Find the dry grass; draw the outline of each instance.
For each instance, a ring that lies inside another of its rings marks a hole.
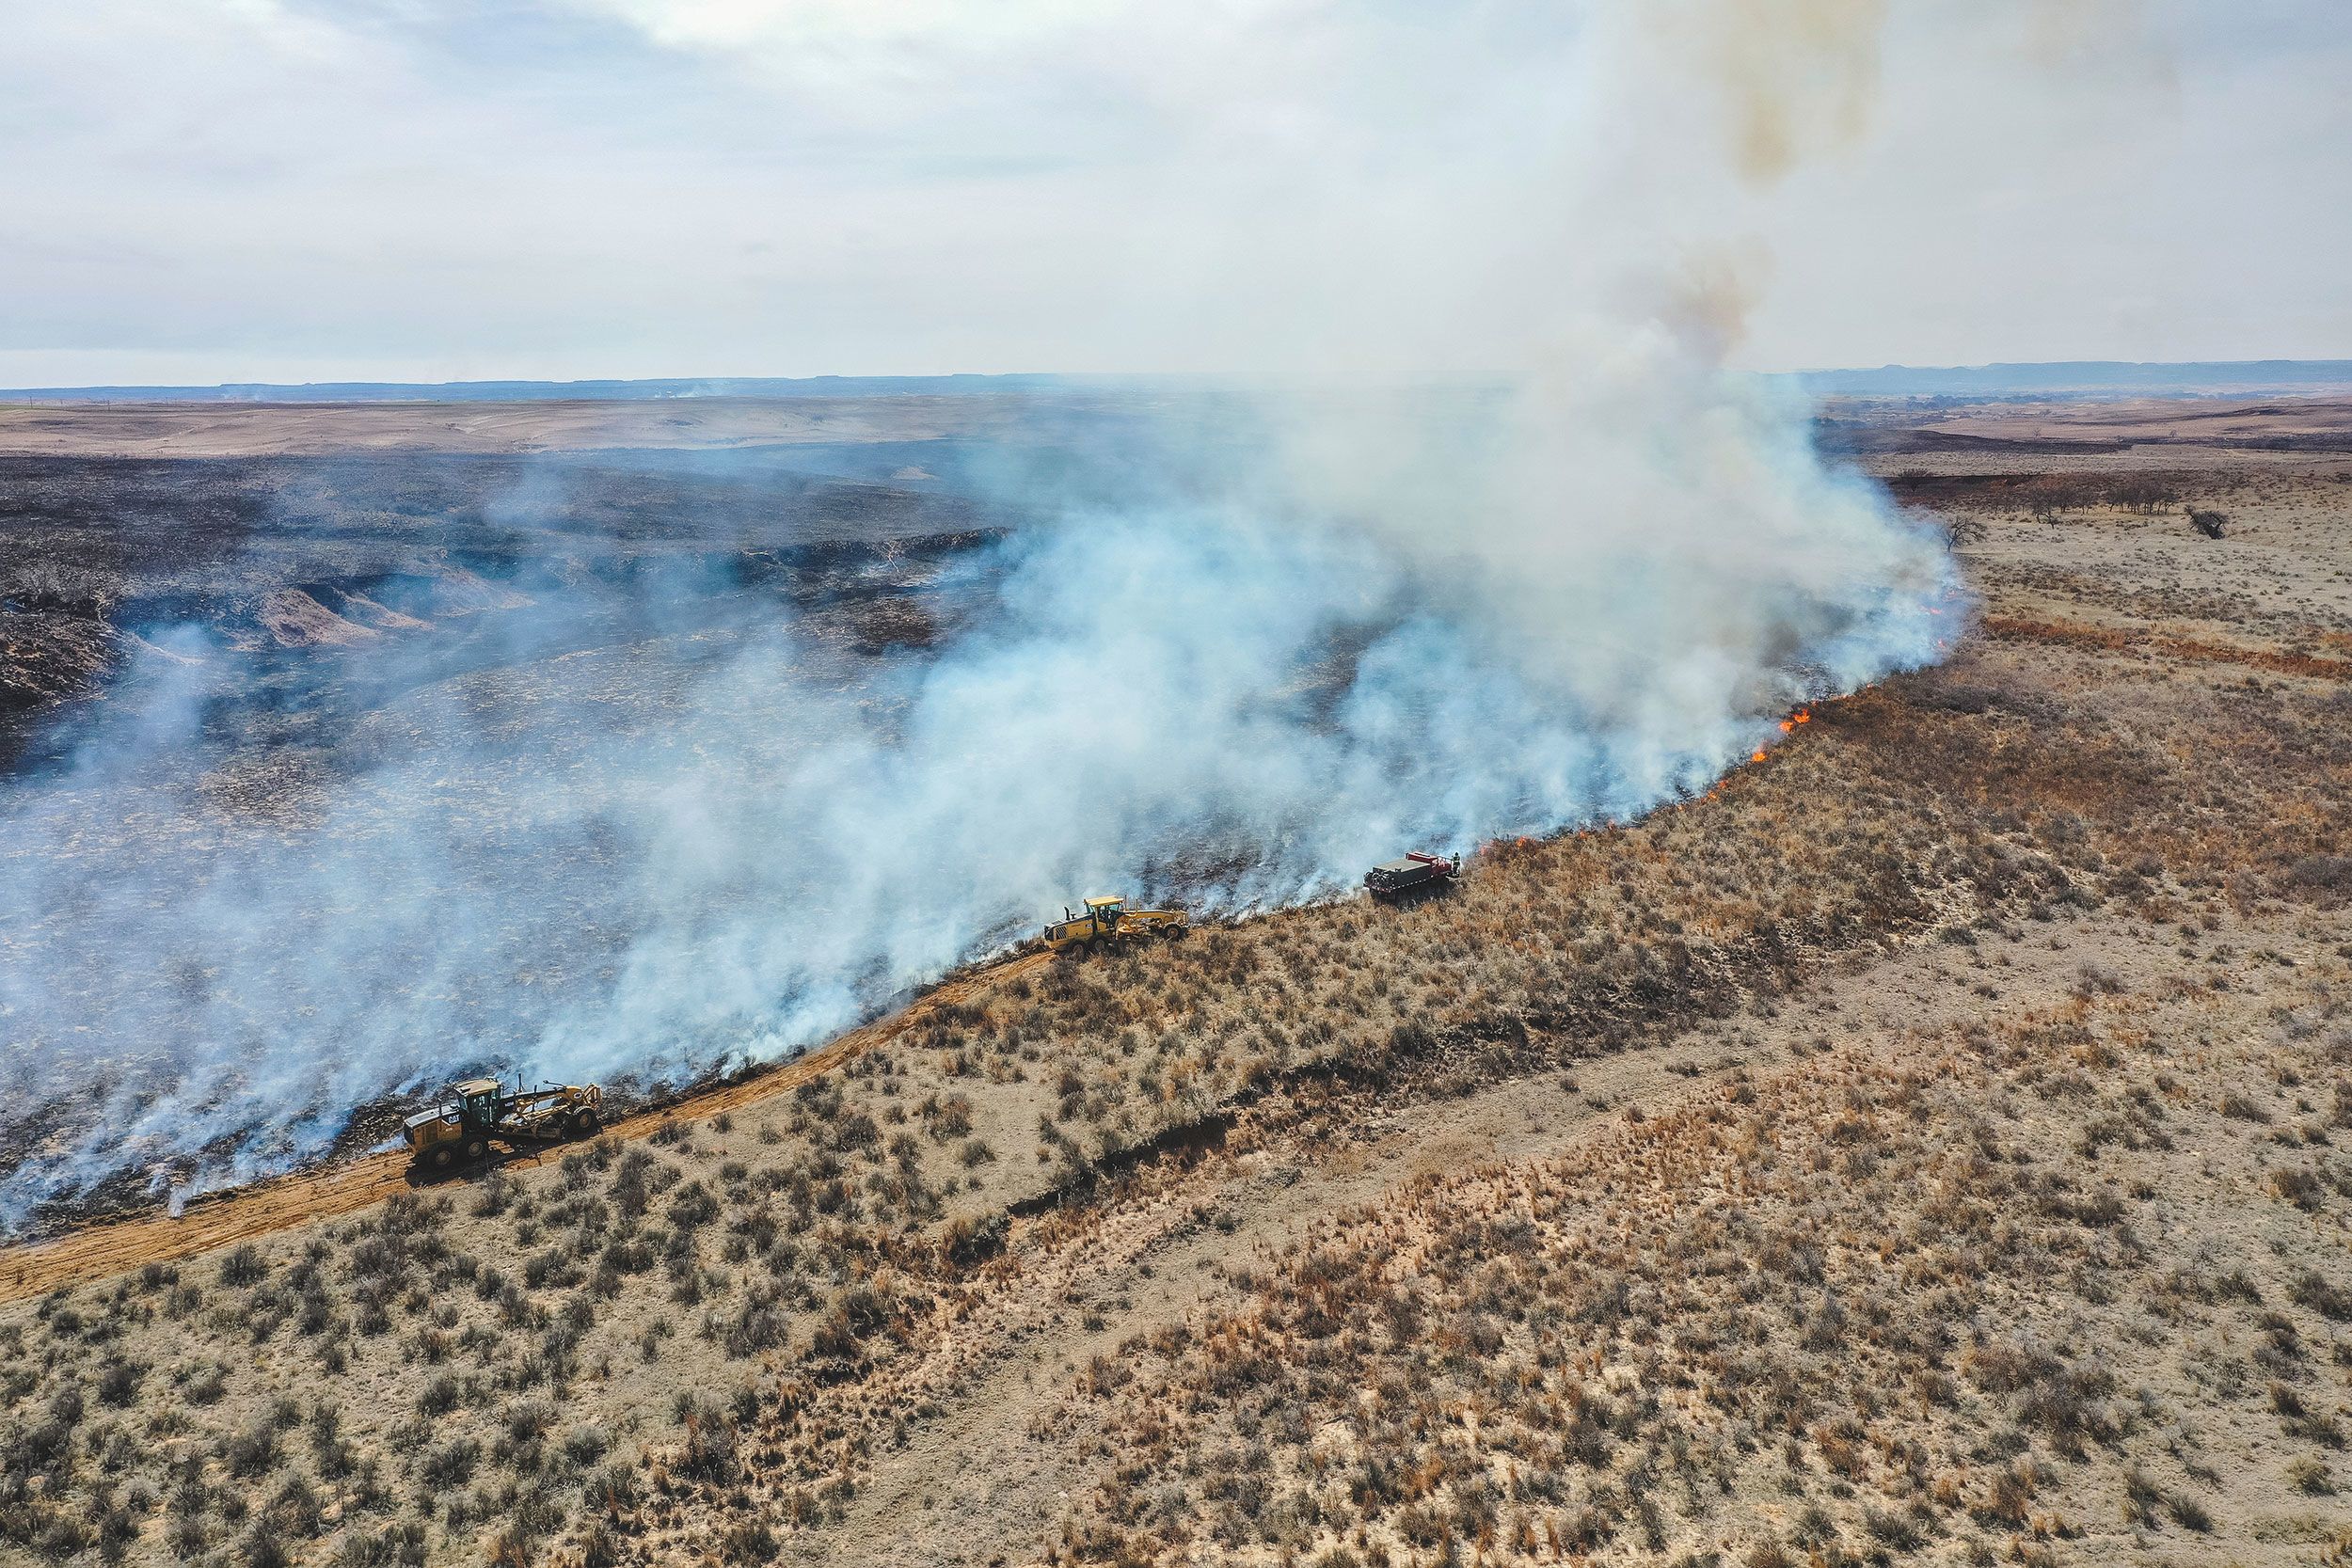
[[[971,1525],[1010,1557],[1393,1563],[1622,1555],[1767,1568],[1925,1554],[2040,1561],[2095,1547],[2259,1541],[2333,1506],[2352,1293],[2335,1240],[2352,1186],[2342,977],[2313,968],[2344,942],[2352,704],[2325,672],[2207,655],[2262,644],[2276,617],[2134,640],[1984,641],[1947,669],[1820,709],[1768,763],[1636,826],[1486,849],[1456,895],[1390,911],[1357,903],[1287,912],[1105,961],[1046,965],[931,1010],[914,1032],[787,1095],[239,1247],[0,1308],[0,1558],[244,1562],[758,1560],[791,1552],[875,1557],[920,1520],[890,1510],[980,1463],[926,1436],[977,1421],[1046,1466]],[[1467,1157],[1340,1203],[1373,1127],[1437,1123],[1538,1097],[1575,1109],[1574,1153],[1496,1164]],[[1993,524],[1979,550],[1995,614],[2053,623],[2052,524]],[[1827,1008],[1825,975],[1867,991],[1900,960],[1978,1025],[1875,1033]],[[2124,618],[2166,581],[2101,578],[2094,531],[2066,602]],[[2127,936],[2131,961],[2052,954],[2088,929]],[[2260,498],[2232,497],[2231,549],[2263,539]],[[1197,1299],[1163,1292],[1173,1251],[1203,1260]],[[1613,1066],[1675,1041],[1695,1049],[1644,1078]],[[2059,976],[2035,1017],[2011,1002],[2029,971]]]
[[[2262,1489],[2228,1460],[2266,1460],[2299,1493],[2329,1487],[2351,1345],[2310,1279],[2341,1265],[2342,1198],[2324,1226],[2285,1220],[2262,1190],[2268,1140],[2211,1108],[2210,1089],[2257,1069],[2308,1075],[2352,1067],[2342,967],[2312,988],[2311,1033],[2248,1055],[2166,1042],[2181,1010],[2148,1001],[2086,1001],[1996,1030],[1976,1027],[1892,1053],[1840,1052],[1626,1126],[1573,1160],[1423,1180],[1378,1207],[1337,1215],[1249,1280],[1242,1307],[1179,1325],[1083,1372],[1070,1400],[1107,1400],[1118,1465],[1064,1520],[1049,1557],[1133,1563],[1183,1558],[1372,1563],[1661,1554],[1690,1560],[1875,1560],[1929,1549],[1976,1561],[2028,1560],[2054,1544],[2243,1528]],[[2276,1439],[2249,1451],[2204,1430],[2267,1415]],[[2169,1242],[2186,1228],[2200,1239],[2190,1259]]]

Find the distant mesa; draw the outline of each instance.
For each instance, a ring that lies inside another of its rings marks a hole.
[[[136,385],[0,388],[0,403],[150,403],[207,402],[276,404],[624,402],[727,398],[762,400],[967,396],[1029,391],[1060,392],[1210,380],[1202,377],[1024,374],[618,379],[570,381],[505,380],[432,383],[334,382],[294,384],[241,383],[205,387]],[[2112,361],[2005,362],[1973,366],[1821,369],[1772,375],[1820,396],[1995,398],[2027,396],[2055,398],[2352,390],[2352,360],[2269,360],[2153,362]]]
[[[0,389],[0,402],[207,402],[301,404],[386,403],[629,402],[707,398],[845,398],[957,395],[1067,388],[1100,382],[1101,378],[1017,373],[864,377],[607,379],[566,382],[520,380],[421,383],[359,382],[287,384],[246,383],[206,387],[130,385]]]
[[[2079,398],[2169,395],[2230,395],[2352,390],[2352,360],[2275,360],[2185,362],[2073,361],[2036,363],[2000,363],[1965,367],[1918,367],[1889,365],[1872,369],[1824,370],[1797,372],[1791,378],[1814,395],[1856,397]]]

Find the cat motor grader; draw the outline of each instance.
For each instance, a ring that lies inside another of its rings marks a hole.
[[[415,1166],[437,1175],[487,1158],[493,1139],[509,1145],[546,1144],[593,1136],[602,1126],[602,1095],[598,1085],[562,1085],[525,1089],[519,1081],[511,1090],[493,1078],[479,1078],[452,1085],[442,1104],[405,1118],[402,1131]]]
[[[1065,906],[1062,920],[1046,925],[1042,938],[1048,950],[1057,954],[1085,952],[1139,936],[1181,937],[1189,929],[1189,918],[1184,911],[1169,910],[1129,910],[1123,897],[1103,895],[1085,898],[1083,912],[1073,912]]]

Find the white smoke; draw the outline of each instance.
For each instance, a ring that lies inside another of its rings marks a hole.
[[[555,1077],[678,1074],[798,1051],[946,968],[1004,944],[1081,893],[1177,889],[1229,911],[1340,892],[1388,854],[1624,817],[1696,790],[1773,736],[1786,708],[1934,658],[1952,579],[1941,545],[1813,455],[1802,405],[1722,368],[1753,261],[1712,218],[1739,212],[1798,157],[1852,134],[1867,107],[1874,4],[1817,0],[1775,8],[1793,30],[1758,29],[1729,3],[1596,6],[1570,33],[1509,16],[1548,52],[1515,63],[1491,103],[1456,83],[1422,121],[1354,125],[1373,148],[1321,193],[1349,233],[1436,226],[1356,275],[1245,260],[1246,202],[1203,252],[1229,251],[1233,315],[1329,347],[1324,382],[1181,402],[1161,421],[1183,481],[1075,501],[1028,486],[1002,496],[1030,521],[933,591],[972,616],[943,650],[859,661],[781,610],[713,615],[699,583],[644,591],[630,613],[682,632],[548,665],[526,702],[459,676],[377,700],[297,823],[223,822],[209,808],[189,676],[140,671],[68,769],[0,798],[0,1030],[58,1132],[0,1180],[0,1223],[110,1176],[156,1170],[199,1186],[253,1177],[325,1148],[356,1106],[485,1062]],[[1443,181],[1431,161],[1476,150],[1483,135],[1516,138],[1488,173]],[[542,618],[603,613],[596,593],[539,590]],[[1386,158],[1398,184],[1383,197],[1356,182]],[[1323,100],[1310,144],[1327,146],[1336,107]]]

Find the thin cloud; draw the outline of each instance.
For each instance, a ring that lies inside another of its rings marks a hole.
[[[300,371],[352,376],[881,372],[960,370],[1349,370],[1396,332],[1474,360],[1509,329],[1488,310],[1491,277],[1564,264],[1598,273],[1631,247],[1676,253],[1748,364],[2352,354],[2352,314],[2334,261],[2352,248],[2352,10],[2318,0],[1951,4],[1951,0],[1790,0],[1764,8],[1679,1],[1634,9],[1646,26],[1685,19],[1728,52],[1729,108],[1592,78],[1590,35],[1626,13],[1601,6],[1335,7],[1305,0],[1232,0],[1213,6],[596,0],[488,8],[416,0],[91,0],[17,16],[0,70],[0,382],[75,382],[151,367],[168,379],[240,379]],[[1844,28],[1867,63],[1828,92],[1790,70],[1820,28]],[[1748,188],[1715,182],[1691,149],[1744,136]],[[1599,231],[1595,193],[1614,218],[1627,187],[1649,192],[1638,233]]]

